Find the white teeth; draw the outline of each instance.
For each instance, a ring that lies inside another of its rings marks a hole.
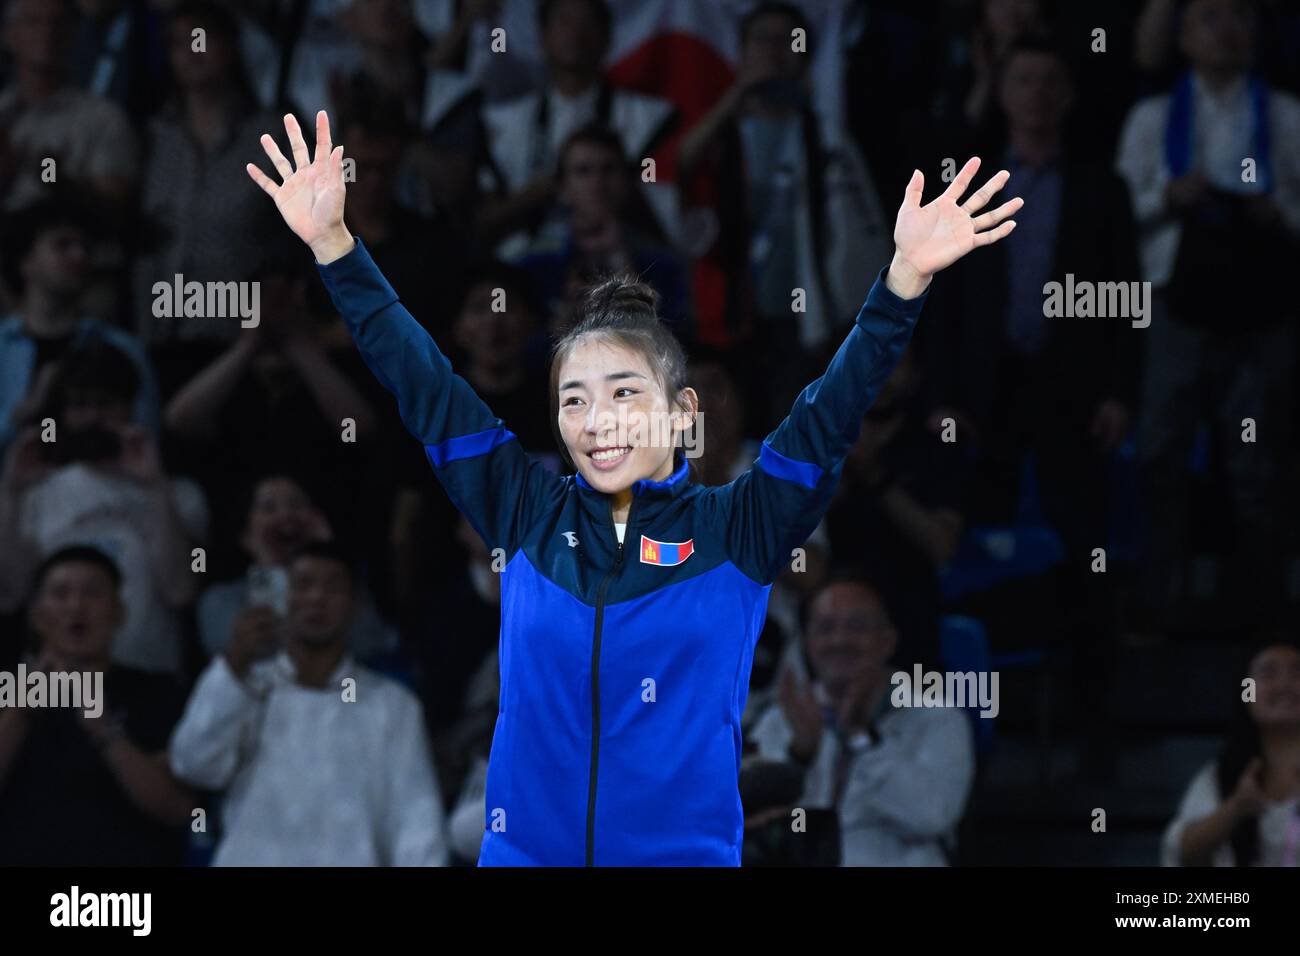
[[[591,456],[595,461],[609,461],[623,456],[630,450],[626,447],[623,448],[604,450],[593,452]]]

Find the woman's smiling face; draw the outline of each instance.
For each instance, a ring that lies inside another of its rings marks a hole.
[[[683,389],[683,400],[692,404],[691,416],[671,409],[665,391],[644,357],[635,350],[596,335],[589,335],[574,345],[560,367],[558,378],[558,419],[560,432],[571,458],[583,478],[595,489],[609,495],[624,491],[640,479],[664,480],[672,474],[674,438],[693,415],[694,390]]]

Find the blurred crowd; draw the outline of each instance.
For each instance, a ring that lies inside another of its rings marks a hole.
[[[891,253],[892,214],[914,168],[926,173],[928,200],[971,154],[1012,174],[1003,196],[1026,199],[1012,236],[935,279],[916,340],[865,418],[828,515],[774,589],[745,708],[746,863],[938,865],[961,861],[956,838],[987,744],[985,721],[956,709],[890,707],[894,671],[962,669],[993,654],[1038,655],[1064,666],[1081,773],[1105,781],[1114,773],[1113,665],[1124,640],[1171,640],[1199,626],[1241,647],[1259,692],[1218,759],[1195,778],[1165,841],[1165,863],[1295,864],[1300,783],[1300,652],[1296,648],[1295,535],[1297,304],[1280,283],[1300,250],[1300,5],[1282,0],[1182,0],[1076,5],[1038,0],[717,0],[5,0],[0,35],[0,667],[106,672],[107,716],[0,709],[0,863],[473,864],[483,832],[486,759],[497,712],[498,561],[452,506],[326,298],[313,263],[244,170],[292,111],[306,130],[324,108],[348,165],[346,222],[464,378],[546,467],[563,469],[545,399],[549,339],[572,323],[580,291],[597,276],[626,269],[654,285],[663,317],[687,346],[703,424],[699,480],[722,485],[744,472],[801,389],[821,373]],[[1123,315],[1047,315],[1045,285],[1134,284]],[[792,807],[808,811],[806,830],[790,832]]]

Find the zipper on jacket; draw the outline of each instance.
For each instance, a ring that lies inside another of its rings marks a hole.
[[[586,832],[585,866],[594,866],[594,842],[595,808],[599,752],[600,721],[599,668],[605,594],[609,583],[621,568],[624,554],[623,542],[619,541],[614,567],[605,577],[599,586],[597,598],[591,660],[592,728]],[[635,498],[630,506],[624,533],[625,541],[632,530],[631,519],[635,504]],[[610,526],[617,539],[617,530],[614,526],[612,502],[610,509]]]

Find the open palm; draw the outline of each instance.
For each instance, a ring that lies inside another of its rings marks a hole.
[[[989,212],[977,215],[1006,183],[1011,175],[1004,170],[997,173],[965,202],[958,206],[958,201],[969,186],[980,165],[980,159],[976,157],[969,160],[943,193],[927,205],[921,205],[924,182],[923,174],[917,169],[909,183],[896,220],[894,238],[897,254],[921,276],[929,277],[961,258],[975,248],[996,242],[1010,233],[1016,224],[1006,218],[1023,206],[1023,200],[1017,197]]]
[[[286,114],[284,121],[295,165],[289,163],[270,134],[263,134],[259,141],[283,180],[278,185],[252,162],[245,167],[251,178],[272,197],[286,224],[304,242],[310,246],[342,228],[345,190],[342,174],[342,146],[332,148],[328,117],[322,109],[316,116],[316,141],[314,157],[309,161],[307,148],[297,121],[292,114]]]

